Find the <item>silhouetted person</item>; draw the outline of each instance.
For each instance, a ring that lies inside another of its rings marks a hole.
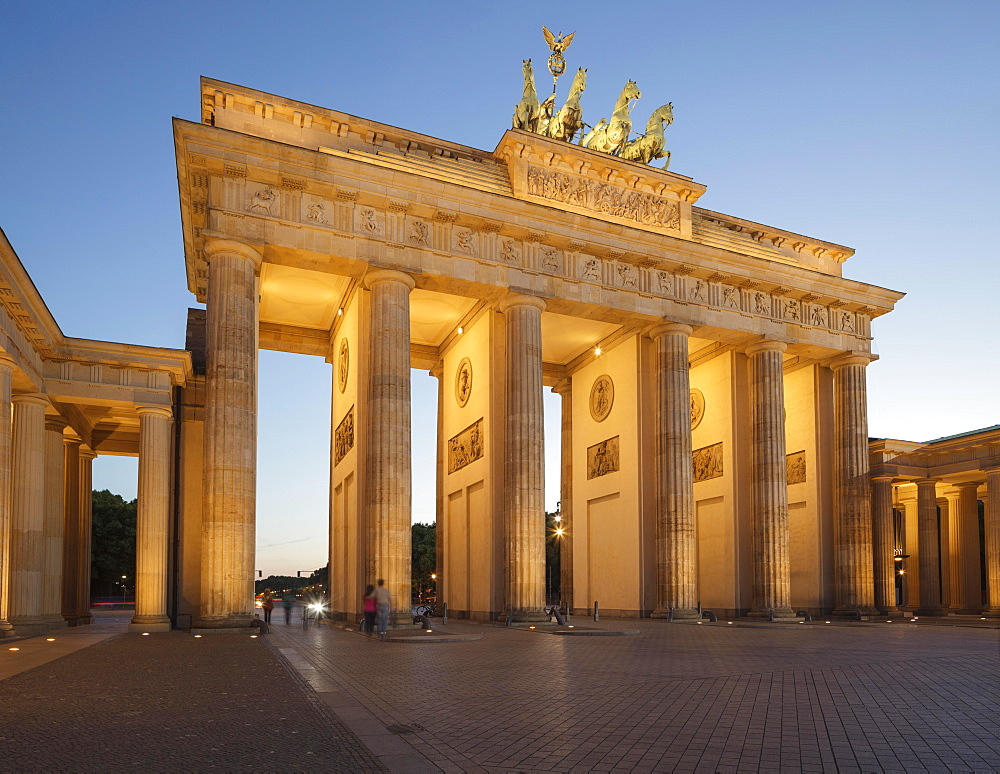
[[[391,597],[389,592],[385,585],[384,579],[377,579],[374,593],[374,597],[376,604],[377,621],[379,638],[383,640],[387,631],[389,613],[391,608]]]
[[[284,594],[282,600],[283,607],[286,625],[291,623],[292,610],[295,604],[294,596],[290,594]]]
[[[262,595],[262,608],[264,612],[264,622],[269,625],[271,622],[271,615],[274,608],[274,595],[270,589],[265,589]]]
[[[377,611],[377,607],[375,595],[375,586],[369,584],[364,591],[363,602],[364,618],[362,627],[369,637],[374,636]]]

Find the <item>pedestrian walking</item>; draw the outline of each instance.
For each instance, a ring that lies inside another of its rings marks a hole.
[[[364,617],[362,625],[362,630],[366,632],[369,637],[373,637],[375,633],[375,629],[377,610],[375,595],[375,586],[369,584],[364,591],[363,602]]]
[[[376,606],[378,632],[380,640],[384,640],[387,631],[389,614],[391,607],[391,597],[389,592],[385,585],[384,579],[378,579],[376,582],[376,587],[374,591],[374,598]]]
[[[283,595],[282,602],[285,618],[286,626],[291,623],[292,610],[295,604],[295,600],[294,595],[287,593]]]
[[[270,589],[265,589],[262,595],[262,608],[264,611],[264,623],[270,625],[271,621],[271,615],[274,608],[274,595]]]

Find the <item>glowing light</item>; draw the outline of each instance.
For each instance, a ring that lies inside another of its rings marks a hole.
[[[554,517],[554,521],[557,523],[561,522],[561,515],[555,515]]]
[[[457,330],[458,335],[462,335],[464,332],[464,328],[460,326],[459,326]]]
[[[905,569],[900,569],[898,572],[899,575],[905,575]]]
[[[574,625],[568,625],[567,629],[568,628],[574,628]]]
[[[55,641],[55,638],[46,638],[46,641],[52,642]]]
[[[436,573],[432,573],[430,576],[432,580],[436,580],[437,579],[437,575]]]
[[[529,626],[529,629],[534,629],[537,627],[533,626]]]
[[[338,316],[342,316],[344,311],[343,308],[339,308],[337,314]]]
[[[830,621],[825,621],[825,624],[829,624],[832,622]]]
[[[800,624],[804,624],[806,622],[802,621],[797,622]]]
[[[143,631],[142,636],[149,636],[149,634],[148,632],[144,632]]]
[[[433,630],[432,629],[428,629],[427,628],[426,633],[432,633]]]
[[[981,617],[980,621],[981,620],[987,620],[986,617]]]
[[[696,622],[696,623],[700,625],[704,622],[700,620]]]
[[[919,620],[919,617],[915,616],[913,616],[912,620],[914,621]]]
[[[560,528],[555,529],[555,534],[558,536],[562,536],[564,533],[564,529]]]
[[[594,351],[595,356],[599,356],[602,354],[602,350],[600,347],[596,347]]]
[[[727,624],[732,625],[733,622],[731,621],[727,621]]]
[[[10,651],[19,651],[19,648],[17,647],[11,647],[7,649]]]
[[[257,638],[258,635],[250,635],[251,638]]]
[[[203,636],[199,634],[197,634],[193,636],[196,638],[200,638]]]

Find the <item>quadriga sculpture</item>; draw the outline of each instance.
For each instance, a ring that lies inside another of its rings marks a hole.
[[[615,109],[609,122],[602,118],[600,123],[589,133],[583,139],[581,144],[590,149],[610,154],[617,155],[626,144],[632,125],[630,113],[633,101],[638,99],[642,96],[634,80],[629,80],[616,101]]]
[[[670,151],[664,152],[665,142],[665,128],[673,122],[672,103],[668,103],[654,111],[647,122],[645,134],[625,144],[619,155],[624,159],[648,164],[653,160],[666,157],[667,161],[664,170],[669,164]]]
[[[523,70],[524,82],[522,98],[515,108],[512,121],[513,128],[536,132],[539,109],[539,103],[537,95],[531,59],[525,59],[523,63]]]
[[[576,134],[583,126],[580,98],[586,88],[587,72],[586,68],[579,68],[571,84],[569,95],[565,104],[551,119],[545,132],[546,135],[555,139],[572,142]]]

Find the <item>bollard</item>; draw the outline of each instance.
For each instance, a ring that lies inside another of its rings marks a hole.
[[[570,621],[570,608],[567,600],[565,611],[566,609],[565,615],[565,619],[567,623]]]
[[[702,616],[704,618],[708,618],[710,622],[717,622],[718,618],[716,614],[712,611],[703,611]]]
[[[774,614],[774,610],[773,608],[769,608],[769,621],[773,622],[775,619]]]
[[[668,613],[668,622],[673,622],[674,614],[674,608],[670,606]]]
[[[442,622],[442,626],[447,626],[448,608],[447,603],[443,603]]]
[[[561,613],[558,606],[554,606],[549,610],[550,614],[554,615],[558,624],[562,626],[566,626],[566,622]]]
[[[426,614],[421,614],[419,617],[423,628],[427,630],[433,629],[429,618]]]
[[[599,621],[599,605],[596,600],[594,603],[594,608],[593,619],[595,622]]]

